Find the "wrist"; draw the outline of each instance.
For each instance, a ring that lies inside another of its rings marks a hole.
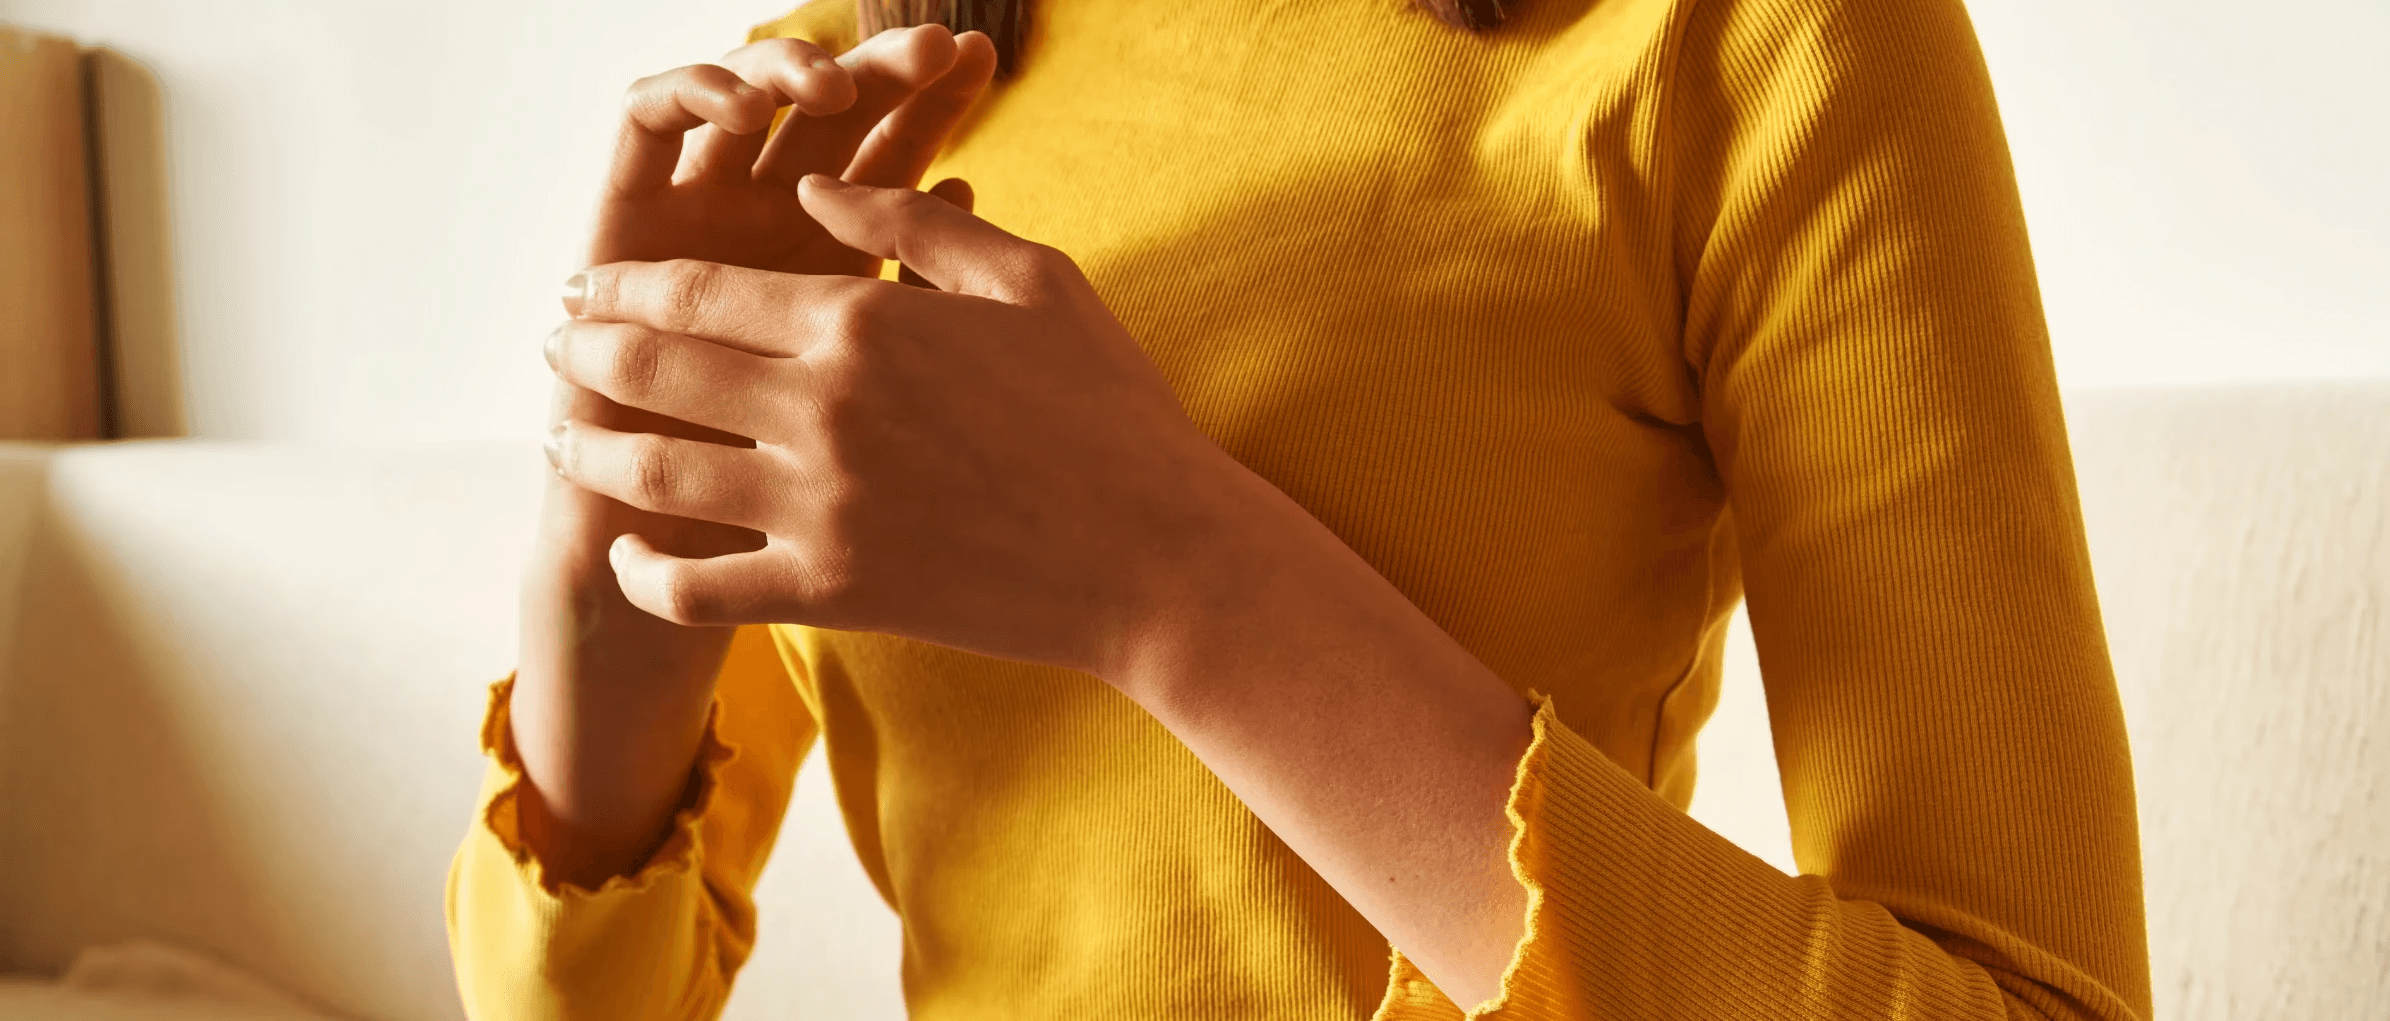
[[[619,760],[600,763],[558,754],[549,742],[546,754],[537,754],[543,739],[526,736],[544,729],[517,716],[514,726],[524,779],[515,803],[521,840],[555,878],[594,890],[613,876],[630,874],[642,867],[672,832],[674,821],[700,791],[708,765],[702,718],[694,731],[658,750],[623,749]],[[654,768],[636,768],[634,758],[653,758]]]
[[[1257,714],[1298,713],[1359,694],[1421,708],[1456,726],[1514,730],[1526,717],[1526,701],[1331,529],[1267,481],[1247,473],[1253,483],[1221,503],[1216,522],[1167,573],[1168,584],[1127,629],[1099,675],[1184,740],[1252,726]]]
[[[693,782],[714,697],[711,672],[679,671],[679,676],[635,669],[592,670],[566,657],[531,653],[517,672],[508,720],[525,787],[517,805],[524,839],[558,876],[593,888],[607,876],[635,868],[663,837]]]
[[[1140,597],[1125,602],[1139,610],[1122,625],[1096,674],[1158,717],[1193,711],[1211,687],[1202,679],[1238,673],[1241,666],[1270,661],[1281,654],[1268,645],[1325,624],[1324,614],[1346,599],[1336,591],[1341,560],[1360,561],[1333,533],[1268,481],[1231,461],[1234,468],[1219,484],[1206,490],[1182,540],[1171,544],[1135,575],[1143,581]]]

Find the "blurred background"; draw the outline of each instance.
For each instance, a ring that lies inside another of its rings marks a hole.
[[[558,314],[550,291],[573,269],[622,90],[635,77],[718,56],[794,0],[0,0],[0,19],[109,47],[154,73],[160,95],[174,293],[189,430],[200,437],[327,440],[533,435],[542,425],[547,376],[536,347]],[[1980,0],[1971,6],[2007,122],[2043,282],[2060,379],[2067,386],[2390,375],[2390,59],[2390,6],[2370,0],[2310,0],[2259,7],[2221,0]]]

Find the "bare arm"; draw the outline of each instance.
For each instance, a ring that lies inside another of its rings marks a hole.
[[[1523,933],[1527,893],[1510,871],[1506,798],[1531,735],[1531,706],[1308,512],[1256,476],[1217,522],[1215,555],[1177,610],[1160,615],[1105,676],[1175,734],[1278,836],[1464,1009],[1493,997]]]

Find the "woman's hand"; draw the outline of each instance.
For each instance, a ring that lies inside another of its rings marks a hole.
[[[586,271],[576,320],[554,336],[549,353],[559,377],[619,402],[757,440],[750,450],[570,420],[549,451],[565,480],[650,512],[753,528],[767,536],[762,549],[706,559],[673,557],[636,534],[614,544],[614,568],[632,604],[688,626],[776,620],[893,633],[1002,657],[1106,673],[1137,628],[1197,594],[1184,586],[1223,538],[1228,506],[1261,483],[1189,421],[1166,381],[1063,253],[1012,236],[954,206],[921,193],[807,177],[799,191],[805,206],[840,242],[877,256],[899,258],[939,290],[846,277],[776,273],[696,261],[606,264]]]
[[[984,33],[954,37],[941,25],[883,32],[836,59],[810,43],[792,39],[766,40],[735,49],[718,65],[694,65],[643,79],[632,86],[590,248],[590,264],[629,260],[693,259],[778,272],[874,276],[881,259],[837,242],[803,209],[793,186],[806,173],[848,174],[854,181],[911,189],[993,74],[996,53]],[[744,530],[647,514],[576,487],[552,487],[541,555],[578,579],[604,575],[604,544],[623,531],[638,530],[665,548],[697,557],[750,548],[757,539]],[[744,445],[745,439],[621,405],[570,384],[560,386],[550,425],[571,418],[617,428]],[[656,642],[690,642],[718,654],[723,640],[666,634],[637,636],[642,650],[657,651]],[[788,113],[781,130],[767,133],[778,109]]]
[[[849,174],[854,181],[910,189],[993,74],[996,53],[984,33],[953,37],[943,26],[927,25],[879,34],[838,58],[801,39],[771,39],[735,49],[718,65],[693,65],[640,80],[632,86],[590,248],[589,264],[631,260],[693,259],[778,272],[875,276],[880,258],[842,245],[808,215],[795,194],[795,182],[807,173]],[[580,561],[595,566],[603,549],[584,540],[634,527],[692,556],[748,547],[753,536],[696,522],[660,520],[572,487],[558,487],[551,498]],[[738,444],[744,440],[618,405],[569,384],[560,389],[551,424],[570,417],[623,428]],[[788,117],[780,130],[767,132],[783,107]]]
[[[790,272],[866,275],[877,273],[878,257],[841,245],[808,216],[792,187],[805,173],[822,171],[890,187],[911,188],[993,74],[996,53],[985,35],[926,26],[882,33],[836,60],[807,42],[777,39],[741,47],[717,65],[696,65],[644,79],[632,86],[591,244],[591,260],[691,258]],[[685,555],[701,556],[755,548],[761,538],[740,527],[658,515],[557,480],[550,485],[537,544],[524,580],[521,659],[511,705],[514,738],[530,783],[520,814],[523,835],[553,875],[590,886],[644,862],[685,790],[730,629],[684,627],[644,613],[625,600],[605,556],[614,537],[633,530]],[[560,383],[552,417],[720,443],[745,444],[740,437],[617,404],[584,389]],[[779,131],[766,132],[781,107],[788,113]]]

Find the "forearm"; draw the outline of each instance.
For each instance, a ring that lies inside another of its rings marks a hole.
[[[558,889],[553,857],[528,851],[515,809],[533,801],[517,747],[493,740],[476,818],[451,867],[445,908],[460,994],[472,1018],[707,1019],[718,1013],[731,979],[754,945],[752,890],[792,787],[796,765],[810,748],[815,730],[766,629],[739,630],[713,684],[712,719],[688,772],[690,800],[677,805],[654,846],[617,872],[635,875],[635,881],[607,883],[604,876],[578,878],[579,889]],[[483,727],[492,739],[512,732],[513,681],[498,686]]]
[[[685,629],[642,612],[625,601],[601,555],[610,537],[589,536],[590,542],[557,542],[532,569],[523,588],[521,651],[510,718],[530,790],[521,803],[522,836],[556,876],[588,888],[639,867],[663,837],[688,784],[713,696],[713,682],[732,629]],[[585,526],[555,522],[558,509],[550,504],[553,528],[572,532]],[[594,555],[573,556],[574,549],[595,549]]]
[[[1171,611],[1135,637],[1106,677],[1177,735],[1258,817],[1465,1009],[1493,995],[1523,931],[1526,894],[1509,869],[1506,797],[1531,735],[1532,707],[1319,522],[1274,488],[1255,479],[1223,509],[1224,529]]]

